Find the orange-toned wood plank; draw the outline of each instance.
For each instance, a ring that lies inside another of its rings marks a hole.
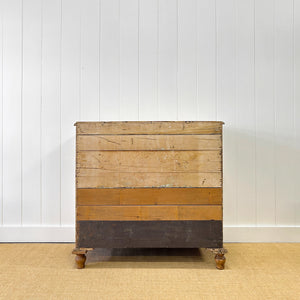
[[[128,122],[79,122],[75,123],[77,130],[77,134],[109,134],[107,135],[116,134],[124,135],[133,134],[202,134],[221,134],[223,122],[205,121],[204,122],[198,121],[147,121],[143,122],[139,121],[130,121]]]
[[[77,135],[77,151],[92,150],[163,150],[220,150],[222,142],[221,135]]]
[[[77,189],[77,205],[152,205],[195,205],[204,204],[213,205],[222,204],[222,188],[115,188],[111,189]]]
[[[122,221],[131,220],[222,220],[222,205],[212,205],[208,206],[204,205],[199,205],[197,206],[77,206],[77,220],[118,220]]]
[[[76,178],[77,182],[77,188],[108,188],[131,187],[222,187],[222,181],[221,172],[211,173],[139,173],[111,173],[109,172],[105,173],[98,169],[78,169]]]
[[[217,172],[221,171],[221,151],[82,151],[77,153],[77,169],[86,168],[96,168],[103,172],[183,172]]]

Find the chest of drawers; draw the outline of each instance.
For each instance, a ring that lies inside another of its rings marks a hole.
[[[167,122],[76,122],[76,247],[73,251],[78,268],[84,268],[87,251],[97,248],[208,248],[214,250],[218,269],[223,269],[225,261],[223,245],[222,200],[222,122],[187,122],[181,121]]]

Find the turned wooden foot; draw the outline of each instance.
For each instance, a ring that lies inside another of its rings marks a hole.
[[[225,265],[226,259],[224,255],[225,254],[216,254],[215,256],[216,268],[220,270],[223,270]]]
[[[209,250],[215,254],[215,258],[216,266],[217,269],[222,270],[225,268],[225,261],[226,263],[225,253],[227,253],[227,250],[224,248],[210,248],[206,249]]]
[[[75,258],[76,267],[79,269],[81,269],[85,268],[86,257],[86,253],[90,250],[94,250],[91,248],[76,248],[71,252],[76,255]]]
[[[80,269],[81,269],[85,268],[86,256],[85,254],[76,254],[75,260],[77,268]]]

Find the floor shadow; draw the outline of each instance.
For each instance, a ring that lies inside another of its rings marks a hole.
[[[213,257],[206,251],[198,248],[136,248],[108,249],[101,248],[88,252],[87,256],[86,267],[89,268],[101,268],[101,264],[107,268],[181,268],[200,268],[211,269],[215,268]]]

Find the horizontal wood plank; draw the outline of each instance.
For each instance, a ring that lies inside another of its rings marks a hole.
[[[76,195],[77,199],[77,205],[151,205],[195,205],[204,204],[213,205],[222,204],[222,188],[117,188],[115,189],[77,189]]]
[[[135,173],[117,173],[103,172],[99,169],[77,169],[77,188],[103,188],[138,187],[222,187],[222,181],[221,172],[211,173]]]
[[[113,150],[185,150],[220,150],[222,142],[221,135],[77,135],[77,151],[83,151],[104,150],[108,151]]]
[[[119,220],[123,221],[134,220],[222,220],[222,205],[191,205],[185,206],[167,205],[154,206],[77,206],[77,220]]]
[[[98,248],[198,248],[202,247],[213,248],[219,248],[223,247],[223,238],[222,221],[76,221],[76,247],[89,248],[89,247]]]
[[[99,169],[99,172],[170,172],[217,172],[221,171],[221,151],[82,151],[77,153],[77,168],[90,169]]]
[[[206,134],[221,134],[223,122],[205,121],[143,121],[145,122],[137,121],[129,121],[127,122],[79,122],[75,123],[77,130],[77,134],[96,134],[107,135],[116,134],[120,135],[137,134]]]

